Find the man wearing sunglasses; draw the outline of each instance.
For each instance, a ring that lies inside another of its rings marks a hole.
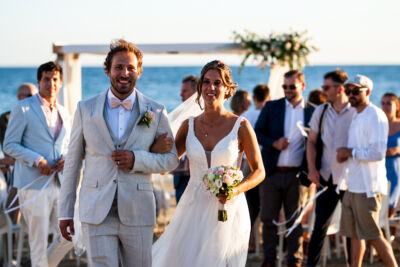
[[[313,111],[313,107],[305,104],[302,94],[305,88],[304,74],[297,70],[292,70],[284,74],[284,83],[282,87],[284,91],[285,97],[277,100],[267,102],[259,115],[255,128],[258,140],[262,147],[262,155],[268,179],[266,179],[260,184],[261,218],[263,222],[263,238],[264,260],[263,267],[271,266],[275,266],[276,256],[277,234],[277,227],[272,220],[278,220],[281,207],[283,203],[286,218],[290,218],[300,206],[301,192],[297,175],[303,160],[305,148],[305,139],[302,135],[297,125],[299,120],[303,126],[308,124]],[[287,245],[288,249],[287,260],[289,266],[301,266],[302,258],[302,229],[300,224],[287,238]],[[287,228],[291,226],[295,220],[294,219],[286,224]]]
[[[361,266],[365,250],[365,240],[369,240],[375,248],[386,266],[397,266],[391,247],[382,234],[379,224],[379,216],[382,194],[386,194],[388,185],[386,176],[385,159],[388,131],[388,122],[384,112],[368,101],[373,87],[373,83],[368,77],[358,74],[345,83],[345,92],[352,106],[357,110],[350,125],[348,143],[346,147],[337,148],[337,159],[339,163],[345,162],[345,170],[337,187],[346,191],[343,197],[340,230],[341,234],[351,238],[351,266]]]
[[[327,104],[318,106],[315,110],[311,119],[310,124],[311,129],[308,137],[307,144],[308,179],[312,182],[316,184],[318,191],[327,186],[328,190],[316,199],[315,221],[308,249],[307,267],[316,266],[320,259],[322,249],[326,235],[331,219],[340,197],[335,191],[343,169],[343,163],[336,162],[336,149],[347,145],[349,127],[356,110],[351,107],[345,92],[344,84],[348,78],[346,72],[340,69],[324,74],[324,82],[322,86],[322,93],[327,100]],[[318,155],[320,158],[319,170],[316,165],[317,150],[322,147],[322,153]],[[318,143],[318,136],[323,143]],[[317,149],[317,145],[321,147]]]

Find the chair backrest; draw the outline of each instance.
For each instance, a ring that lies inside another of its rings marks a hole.
[[[388,212],[389,206],[389,202],[390,188],[391,186],[389,181],[388,184],[388,189],[387,194],[382,194],[381,207],[379,214],[379,223],[380,227],[383,227],[387,224],[389,224],[388,217],[389,216]]]
[[[340,228],[341,210],[341,202],[338,202],[338,203],[332,216],[331,222],[329,226],[327,231],[327,235],[330,235],[338,233]]]
[[[5,202],[8,194],[7,191],[7,184],[4,176],[1,170],[0,172],[0,203],[1,203]]]

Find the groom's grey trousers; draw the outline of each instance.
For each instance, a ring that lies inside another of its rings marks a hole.
[[[151,267],[152,247],[153,226],[127,226],[121,223],[118,216],[116,201],[114,201],[109,213],[103,222],[97,225],[94,224],[82,223],[82,232],[89,259],[91,258],[92,266],[97,267],[119,267],[119,257],[124,267]]]

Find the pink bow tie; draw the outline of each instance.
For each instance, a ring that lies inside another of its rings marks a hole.
[[[127,110],[131,110],[132,106],[132,100],[127,100],[123,102],[122,102],[119,100],[113,97],[112,96],[110,103],[110,107],[113,109],[118,107],[121,106]]]

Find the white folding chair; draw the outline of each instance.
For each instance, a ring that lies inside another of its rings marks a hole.
[[[346,255],[347,251],[345,245],[346,244],[345,239],[340,245],[340,238],[338,234],[340,229],[341,209],[341,202],[339,202],[336,207],[332,216],[331,222],[328,228],[326,236],[324,242],[324,244],[322,252],[322,266],[326,266],[327,260],[327,259],[331,259],[332,256],[330,247],[329,236],[335,234],[336,255],[337,259],[341,257],[341,249],[343,249]]]
[[[20,226],[13,223],[9,215],[4,212],[5,208],[5,201],[7,197],[7,186],[3,175],[0,170],[0,246],[2,253],[0,257],[3,257],[9,267],[13,266],[13,234],[20,232]],[[6,243],[6,248],[3,248],[3,236],[6,235],[7,242]]]

